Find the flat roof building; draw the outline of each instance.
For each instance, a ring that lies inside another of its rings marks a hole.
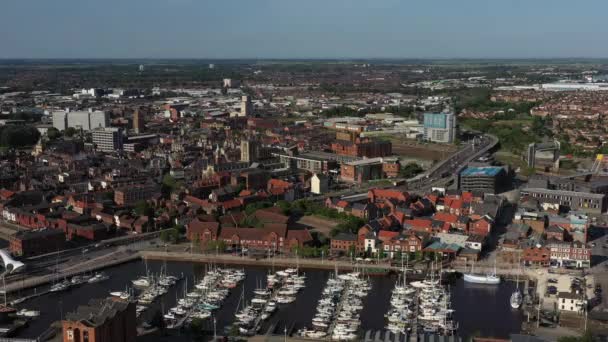
[[[507,173],[503,167],[485,166],[483,167],[468,167],[460,173],[459,178],[460,189],[464,191],[475,191],[493,194],[499,192],[504,188],[507,178]]]
[[[110,127],[105,128],[97,129],[92,131],[92,141],[95,146],[97,150],[106,152],[119,151],[123,149],[123,137],[121,128]]]
[[[536,198],[542,204],[557,204],[571,210],[578,210],[583,212],[600,214],[606,211],[606,195],[602,194],[596,194],[584,192],[580,192],[559,190],[555,190],[539,188],[526,188],[521,190],[521,194]]]

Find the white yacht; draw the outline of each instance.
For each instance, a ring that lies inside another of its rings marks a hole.
[[[471,273],[464,274],[464,281],[466,282],[480,284],[485,284],[496,285],[500,283],[500,278],[496,274],[496,260],[495,262],[494,269],[494,273],[489,273],[485,275],[477,274],[474,273],[474,264],[471,268]]]

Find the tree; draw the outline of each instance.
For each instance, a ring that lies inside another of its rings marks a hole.
[[[135,204],[134,209],[136,215],[141,216],[143,215],[150,216],[152,215],[148,215],[151,208],[150,207],[148,203],[144,200],[140,200]]]
[[[36,144],[40,137],[40,134],[38,130],[32,126],[22,126],[9,125],[5,126],[0,126],[0,146],[4,147],[13,148],[18,148],[26,146],[30,146]]]
[[[73,137],[76,133],[77,132],[75,128],[71,127],[69,127],[65,129],[64,134],[67,137]]]
[[[351,256],[355,256],[356,254],[356,249],[355,245],[350,245],[348,249],[348,255]]]
[[[410,162],[400,169],[399,173],[400,177],[405,178],[411,178],[419,174],[424,171],[421,166],[414,162]]]
[[[251,203],[246,205],[245,210],[246,215],[252,215],[256,211],[260,209],[267,208],[272,206],[272,203],[268,201],[263,201],[261,202],[257,202]]]
[[[179,240],[180,238],[180,234],[178,230],[174,228],[170,228],[172,229],[163,230],[160,235],[160,238],[163,242],[176,244]]]
[[[50,140],[54,140],[60,137],[61,136],[61,132],[57,129],[53,127],[52,127],[48,129],[46,134],[47,136]]]
[[[182,235],[186,233],[186,227],[184,225],[178,224],[174,226],[173,229],[177,230],[180,235]]]
[[[165,174],[162,181],[161,188],[161,192],[163,196],[167,197],[173,192],[181,186],[181,183],[179,182],[173,177],[169,174]]]

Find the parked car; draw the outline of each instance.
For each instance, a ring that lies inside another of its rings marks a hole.
[[[549,278],[548,281],[548,283],[558,283],[558,280],[554,278]]]

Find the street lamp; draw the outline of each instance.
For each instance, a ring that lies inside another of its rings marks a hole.
[[[214,337],[213,341],[216,342],[217,340],[216,324],[216,317],[213,318],[214,333]]]

